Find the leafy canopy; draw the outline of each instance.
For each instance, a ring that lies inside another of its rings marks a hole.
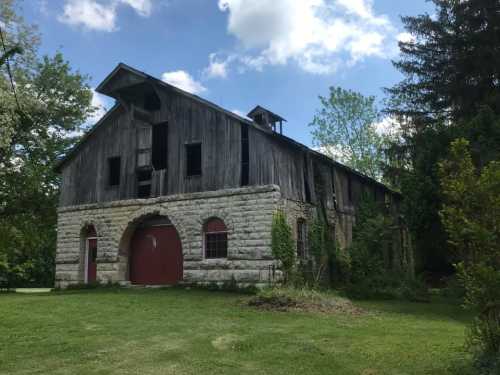
[[[383,149],[384,138],[376,132],[374,125],[379,116],[374,103],[374,96],[366,97],[359,93],[338,87],[330,87],[329,97],[319,96],[321,107],[317,112],[309,126],[312,127],[313,144],[322,152],[371,177],[381,179],[384,156]]]

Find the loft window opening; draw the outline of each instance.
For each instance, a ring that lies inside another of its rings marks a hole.
[[[201,143],[193,143],[185,145],[186,149],[186,177],[196,176],[200,176],[202,173],[201,167],[202,163],[202,154]]]
[[[139,170],[136,172],[137,178],[137,197],[140,198],[149,198],[151,194],[151,186],[152,174],[151,170]]]
[[[167,169],[168,151],[168,125],[169,124],[165,123],[154,124],[152,130],[152,164],[154,169],[156,170]]]
[[[333,167],[331,170],[331,181],[333,197],[333,201],[334,209],[337,209],[337,201],[335,185],[335,171]]]
[[[112,158],[108,158],[108,185],[112,187],[113,186],[119,186],[120,184],[120,176],[121,162],[121,158],[119,157],[110,157]]]
[[[160,99],[159,98],[155,91],[149,91],[151,92],[147,92],[144,96],[144,109],[148,110],[149,111],[155,111],[160,109],[161,105]]]
[[[209,259],[220,258],[227,258],[227,229],[224,223],[221,219],[215,218],[210,218],[205,224],[203,228],[204,236],[204,242],[205,258]]]
[[[242,123],[241,128],[241,175],[240,186],[247,186],[249,183],[249,134],[248,125]]]
[[[308,203],[311,203],[311,195],[309,183],[308,163],[308,160],[306,155],[304,153],[304,160],[303,177],[305,197],[305,201]]]

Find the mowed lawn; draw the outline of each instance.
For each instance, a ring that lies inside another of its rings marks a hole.
[[[317,313],[259,311],[245,306],[243,302],[248,296],[199,290],[167,289],[102,289],[97,290],[34,294],[0,294],[0,374],[303,374],[360,374],[364,375],[387,374],[452,374],[464,360],[463,345],[466,326],[469,317],[459,307],[443,302],[424,304],[392,301],[355,303],[369,312],[361,316]]]

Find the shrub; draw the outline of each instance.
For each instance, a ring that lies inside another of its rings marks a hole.
[[[271,246],[273,255],[280,263],[281,268],[283,272],[284,282],[287,283],[291,280],[295,267],[295,246],[292,235],[291,229],[286,220],[286,217],[283,211],[277,210],[273,216],[272,227],[271,231],[272,237],[272,242]]]
[[[318,286],[322,280],[326,271],[327,271],[335,252],[335,244],[333,232],[325,221],[319,216],[317,216],[310,227],[308,239],[309,241],[309,249],[314,261],[310,266],[312,273],[312,284]]]
[[[427,288],[421,280],[414,280],[413,273],[402,267],[394,267],[392,242],[393,238],[393,232],[398,225],[394,218],[382,207],[371,199],[365,197],[359,206],[356,221],[356,225],[353,230],[353,239],[352,244],[348,250],[350,257],[349,269],[350,273],[349,282],[346,289],[349,296],[359,298],[383,298],[387,299],[398,298],[416,301],[424,301],[428,300]]]
[[[474,168],[469,150],[469,142],[463,139],[459,139],[452,142],[448,159],[441,162],[439,168],[444,204],[440,213],[442,221],[448,235],[450,245],[461,260],[456,266],[457,274],[465,289],[465,306],[477,311],[477,315],[470,328],[467,343],[475,358],[475,364],[479,372],[486,374],[500,374],[500,244],[500,169],[500,162],[491,162],[480,171]]]

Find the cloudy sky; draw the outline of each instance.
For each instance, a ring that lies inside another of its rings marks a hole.
[[[258,103],[289,120],[284,130],[286,134],[306,144],[311,145],[309,124],[318,106],[318,95],[325,95],[332,84],[384,99],[382,89],[398,81],[400,77],[391,64],[391,59],[397,58],[397,40],[408,38],[401,25],[400,16],[432,13],[432,7],[424,0],[156,0],[24,0],[24,17],[30,22],[38,24],[42,37],[42,53],[52,54],[57,50],[61,50],[73,67],[91,76],[91,83],[94,88],[119,62],[123,62],[216,103],[230,110],[245,114]],[[95,102],[110,106],[111,102],[102,97],[96,97]]]

